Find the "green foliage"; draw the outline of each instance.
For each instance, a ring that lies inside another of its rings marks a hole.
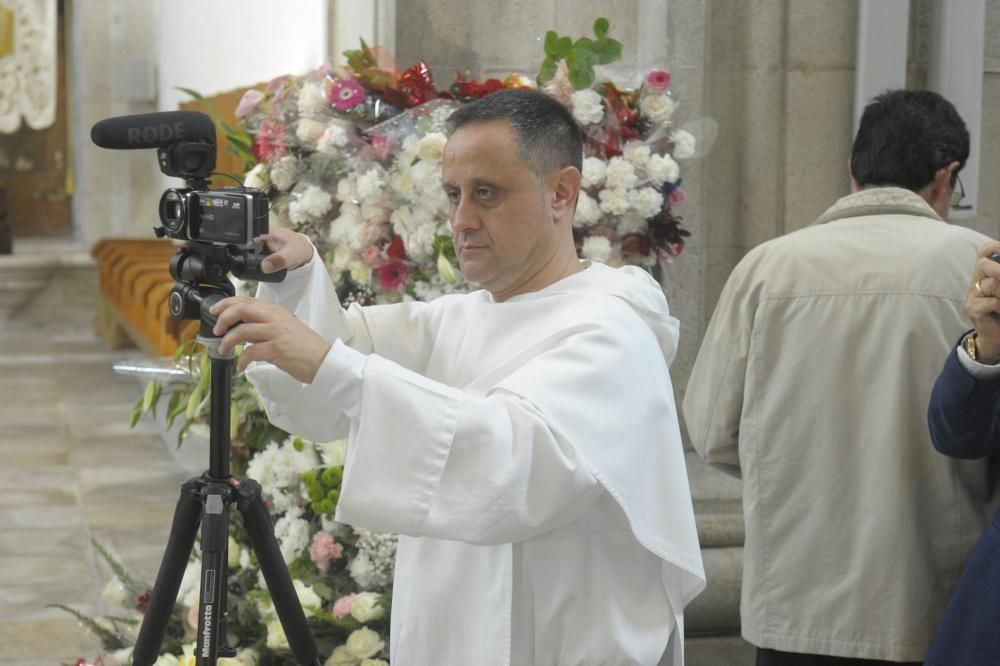
[[[588,88],[594,83],[595,77],[594,66],[608,64],[621,58],[623,44],[608,36],[610,24],[606,18],[600,17],[593,24],[594,39],[587,37],[582,37],[573,42],[569,36],[559,36],[555,31],[547,31],[544,42],[545,58],[540,67],[538,78],[540,84],[548,83],[555,75],[560,61],[565,61],[567,67],[569,80],[576,91]]]

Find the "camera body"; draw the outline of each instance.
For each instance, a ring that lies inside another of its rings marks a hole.
[[[259,190],[241,187],[212,189],[172,188],[165,191],[161,197],[159,205],[159,215],[164,233],[173,239],[221,245],[230,245],[249,250],[254,247],[254,238],[268,232],[269,200],[266,194]]]

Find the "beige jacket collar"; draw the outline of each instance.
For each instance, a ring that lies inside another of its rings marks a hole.
[[[906,214],[926,217],[940,221],[944,221],[921,196],[910,190],[897,187],[877,187],[865,189],[843,197],[836,202],[812,224],[821,224],[839,219],[862,216],[892,214]]]

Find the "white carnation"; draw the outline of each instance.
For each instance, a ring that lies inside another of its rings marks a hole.
[[[579,228],[591,225],[599,221],[602,217],[602,213],[596,201],[585,192],[581,191],[578,198],[574,220],[574,226]]]
[[[635,233],[647,233],[648,229],[648,225],[647,218],[640,215],[634,212],[630,212],[621,217],[617,226],[617,230],[620,236],[624,236]]]
[[[312,587],[307,585],[302,581],[298,579],[293,579],[293,585],[297,595],[299,603],[303,610],[306,617],[313,617],[314,613],[309,607],[322,607],[323,603],[322,598],[314,591]]]
[[[279,545],[284,560],[288,565],[295,561],[299,556],[310,544],[311,538],[309,522],[297,517],[297,512],[290,510],[276,521],[274,525],[274,533]]]
[[[244,182],[244,187],[253,188],[261,190],[267,190],[270,186],[270,182],[266,163],[258,163],[245,175]]]
[[[429,161],[440,162],[443,154],[443,150],[447,140],[444,134],[436,132],[432,132],[419,139],[416,145],[417,153],[418,157],[422,160]]]
[[[603,236],[590,236],[584,239],[582,247],[582,254],[584,258],[607,264],[612,255],[612,248],[610,240]]]
[[[594,124],[600,122],[604,116],[603,100],[597,92],[589,89],[573,92],[570,99],[573,115],[577,121],[584,125]]]
[[[677,130],[671,134],[671,139],[674,145],[672,153],[675,159],[686,159],[691,157],[695,154],[696,140],[694,136],[689,132],[685,130]]]
[[[441,167],[440,163],[421,161],[411,167],[410,172],[414,188],[418,192],[438,191],[441,190]]]
[[[383,182],[382,174],[379,169],[373,167],[357,178],[356,185],[357,197],[362,202],[370,202],[377,199],[382,194]]]
[[[296,124],[296,136],[299,141],[310,146],[315,145],[326,130],[326,126],[323,122],[307,117],[301,117]]]
[[[414,260],[420,262],[426,261],[434,257],[434,242],[436,235],[436,225],[430,224],[416,226],[414,229],[402,232],[403,240],[407,253]]]
[[[635,171],[634,165],[621,157],[614,157],[608,162],[605,181],[606,187],[614,189],[629,189],[635,186],[638,181],[638,177]]]
[[[629,141],[623,148],[622,154],[625,159],[637,167],[643,167],[649,159],[651,155],[650,147],[639,141]]]
[[[336,123],[332,123],[326,127],[322,134],[317,141],[317,150],[322,153],[327,154],[335,154],[348,143],[348,133],[343,127]]]
[[[401,165],[390,173],[389,180],[389,184],[393,191],[403,196],[411,194],[414,190],[413,180],[410,174],[410,169],[408,165]]]
[[[356,261],[357,255],[348,244],[339,245],[334,249],[332,260],[333,266],[337,272],[348,270],[352,264]]]
[[[271,168],[271,181],[278,190],[283,191],[289,190],[294,183],[298,173],[298,169],[297,162],[295,157],[286,155],[277,161]]]
[[[640,113],[649,121],[654,124],[664,124],[669,121],[676,108],[676,104],[672,98],[665,94],[649,94],[642,98],[639,105]]]
[[[679,176],[679,167],[672,157],[668,155],[653,155],[646,165],[646,171],[652,184],[658,187],[667,182],[675,182]]]
[[[317,443],[316,446],[324,467],[331,467],[342,466],[346,459],[347,439],[342,439],[321,443]]]
[[[629,208],[629,200],[627,191],[623,189],[616,188],[612,189],[604,189],[599,192],[600,210],[611,215],[623,215]]]
[[[344,202],[355,202],[359,199],[355,184],[356,179],[352,176],[348,176],[340,179],[337,184],[337,192],[336,196],[339,201]]]
[[[581,186],[584,188],[598,187],[603,183],[606,175],[607,165],[603,160],[593,157],[588,157],[583,160]]]
[[[303,85],[298,98],[298,108],[300,116],[305,116],[320,114],[330,106],[321,86],[314,83],[307,83]]]
[[[319,218],[329,212],[332,206],[332,198],[329,193],[317,186],[313,185],[308,185],[301,195],[300,201],[305,213],[314,218]]]
[[[662,194],[653,187],[644,187],[629,192],[629,202],[633,210],[641,216],[645,218],[651,218],[660,212],[662,208],[664,200]]]

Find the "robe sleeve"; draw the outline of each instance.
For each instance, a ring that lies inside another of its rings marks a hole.
[[[280,305],[291,312],[331,343],[340,340],[362,351],[371,351],[371,340],[360,312],[348,314],[341,307],[335,291],[323,264],[315,250],[309,263],[288,273],[284,281],[277,283],[259,283],[257,298]],[[300,382],[278,368],[268,363],[254,362],[247,368],[246,376],[260,396],[269,420],[278,427],[314,441],[328,441],[346,436],[350,423],[340,410],[332,409],[319,392],[308,390],[309,385]]]
[[[739,431],[743,408],[744,394],[754,312],[750,294],[744,279],[745,272],[739,265],[727,280],[707,329],[689,379],[683,404],[683,413],[692,446],[706,462],[732,476],[741,477],[739,450]]]

